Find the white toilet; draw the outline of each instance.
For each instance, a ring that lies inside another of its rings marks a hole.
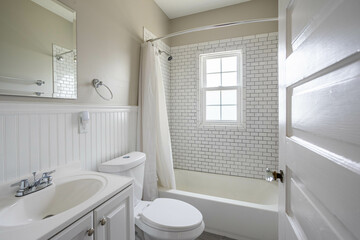
[[[134,214],[136,226],[143,231],[145,239],[158,240],[193,240],[200,236],[203,231],[205,226],[203,220],[202,213],[190,204],[178,200],[166,198],[158,198],[151,202],[145,201],[141,201],[142,195],[146,154],[139,152],[132,152],[128,154],[104,163],[99,166],[99,172],[116,174],[133,178],[135,183],[134,186]]]

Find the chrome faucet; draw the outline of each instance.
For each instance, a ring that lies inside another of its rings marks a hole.
[[[283,182],[284,176],[284,174],[282,170],[281,169],[279,173],[275,171],[271,171],[268,167],[267,169],[266,167],[265,180],[269,182],[274,181],[278,179],[280,179],[281,182]]]
[[[12,184],[11,187],[19,186],[19,188],[16,193],[15,196],[17,197],[21,197],[27,195],[45,188],[51,185],[52,185],[52,178],[51,174],[55,172],[55,170],[51,170],[53,171],[43,173],[41,178],[37,179],[36,178],[36,172],[33,172],[33,182],[34,183],[30,184],[28,179],[24,179],[19,182]]]

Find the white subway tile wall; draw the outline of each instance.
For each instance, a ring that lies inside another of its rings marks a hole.
[[[174,164],[174,168],[229,175],[240,176],[263,179],[265,168],[278,169],[278,92],[277,69],[277,32],[271,33],[201,43],[182,46],[172,47],[171,52],[173,59],[170,66],[170,83],[164,81],[170,89],[166,91],[168,103],[170,127]],[[201,128],[198,123],[198,111],[199,54],[234,50],[242,49],[244,54],[244,104],[245,129],[229,128],[225,127]]]
[[[54,72],[53,70],[54,78],[54,90],[53,97],[60,98],[77,98],[77,78],[76,80],[77,74],[76,63],[74,60],[76,55],[76,51],[68,53],[70,50],[53,44],[53,64]],[[63,61],[57,60],[55,56],[62,53],[66,53],[62,55],[61,54]]]

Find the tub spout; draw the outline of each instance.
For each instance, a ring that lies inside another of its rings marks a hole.
[[[272,172],[269,168],[266,168],[266,172],[265,177],[266,181],[270,181],[268,182],[274,181],[278,179],[280,179],[281,182],[283,182],[283,177],[284,175],[282,170],[280,170],[280,173],[279,173],[275,171]]]

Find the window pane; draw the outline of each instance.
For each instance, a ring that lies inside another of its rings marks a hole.
[[[223,73],[222,76],[222,86],[237,86],[237,72],[233,72],[229,73]]]
[[[235,55],[234,57],[230,57],[222,58],[222,72],[231,71],[237,71],[237,58]]]
[[[216,58],[218,59],[207,59],[206,62],[206,72],[209,73],[220,72],[220,58]]]
[[[237,119],[237,110],[236,106],[222,106],[222,120],[232,121],[236,121]]]
[[[211,74],[207,74],[207,77],[206,82],[207,80],[206,86],[209,87],[217,87],[221,85],[220,74],[221,73],[213,73]]]
[[[220,106],[207,106],[206,109],[206,120],[220,120]]]
[[[207,91],[206,94],[206,105],[220,105],[220,91]]]
[[[236,105],[237,103],[237,90],[225,90],[221,92],[221,101],[223,105],[229,104]]]

